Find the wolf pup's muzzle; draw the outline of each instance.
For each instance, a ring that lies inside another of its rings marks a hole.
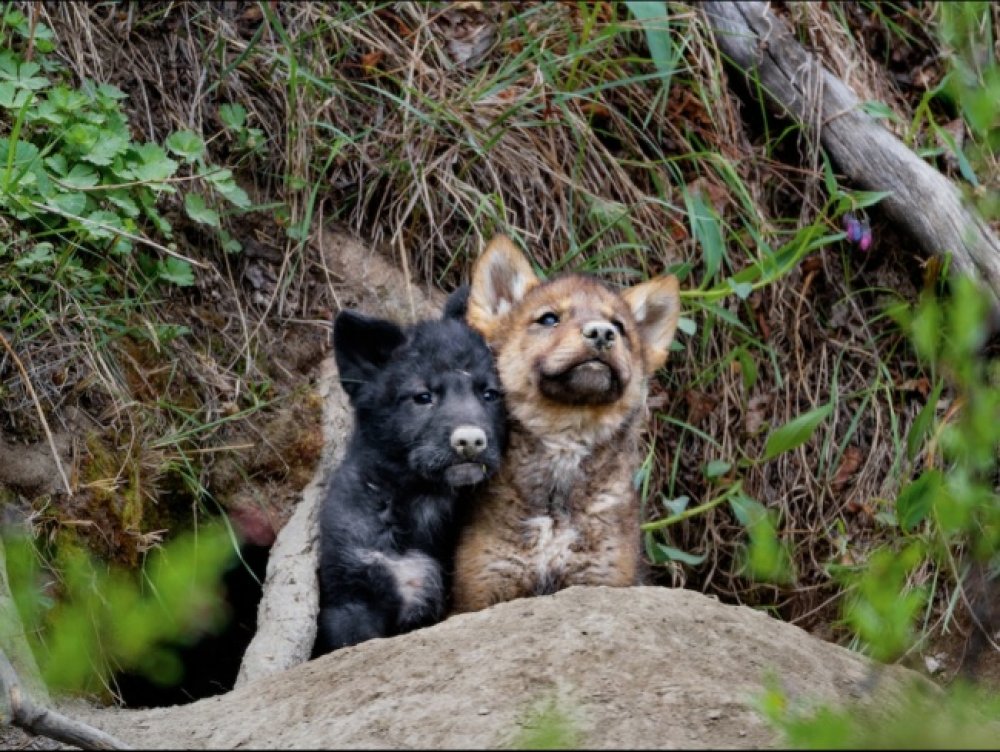
[[[450,437],[450,443],[457,455],[466,461],[451,466],[444,473],[445,480],[453,487],[473,485],[486,479],[488,469],[484,463],[476,460],[481,457],[488,447],[488,440],[486,432],[477,426],[463,425],[454,429]]]

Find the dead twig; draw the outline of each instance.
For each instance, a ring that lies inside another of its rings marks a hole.
[[[114,737],[87,724],[70,718],[58,712],[36,704],[23,689],[14,669],[3,650],[0,650],[0,706],[4,722],[17,726],[33,734],[43,736],[84,749],[131,749],[131,747]]]

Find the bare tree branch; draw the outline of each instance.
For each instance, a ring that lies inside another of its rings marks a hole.
[[[721,52],[743,71],[756,77],[777,106],[806,126],[819,122],[821,143],[841,170],[853,181],[867,189],[891,193],[881,204],[893,220],[907,230],[928,253],[951,256],[951,265],[960,272],[981,280],[996,302],[1000,300],[1000,242],[985,221],[965,203],[958,188],[861,109],[859,99],[847,85],[829,71],[797,42],[784,20],[771,13],[766,2],[731,2],[709,1],[701,4]]]
[[[132,749],[114,737],[87,724],[74,720],[58,712],[35,703],[23,689],[15,671],[4,651],[0,650],[0,711],[3,715],[3,720],[33,734],[43,736],[84,749]]]

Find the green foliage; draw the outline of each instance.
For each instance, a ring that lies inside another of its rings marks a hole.
[[[1000,730],[1000,695],[966,684],[954,684],[945,692],[933,691],[924,685],[914,685],[904,694],[901,702],[890,707],[872,703],[856,704],[840,709],[825,708],[795,708],[775,682],[771,683],[759,702],[759,709],[782,733],[787,747],[802,749],[994,749]]]
[[[805,443],[813,434],[821,422],[831,414],[833,407],[831,402],[800,415],[774,430],[768,437],[765,444],[764,461],[770,460],[780,454],[795,448]]]
[[[219,106],[219,117],[225,127],[235,136],[237,149],[251,153],[261,153],[264,147],[264,135],[262,129],[247,126],[247,112],[244,106],[236,103],[229,103]]]
[[[742,550],[742,571],[755,580],[782,584],[790,582],[794,579],[794,568],[787,543],[778,539],[777,533],[778,515],[776,511],[767,509],[760,503],[742,493],[737,493],[728,501],[736,519],[747,529],[749,542]]]
[[[991,4],[984,1],[958,3],[943,3],[939,4],[940,20],[939,30],[943,40],[952,53],[950,61],[951,68],[945,83],[945,90],[958,104],[967,122],[974,133],[993,149],[1000,147],[1000,66],[996,65],[995,46],[997,40],[992,37]]]
[[[878,517],[896,530],[893,537],[869,553],[867,560],[854,567],[829,567],[846,588],[842,618],[866,650],[878,660],[896,660],[918,640],[917,622],[929,606],[928,569],[950,576],[957,588],[970,561],[995,564],[1000,558],[1000,497],[995,486],[1000,438],[1000,365],[979,351],[985,340],[990,301],[972,279],[954,276],[946,298],[926,289],[917,305],[898,304],[888,312],[906,332],[919,359],[931,374],[933,385],[906,438],[906,459],[916,464],[912,480],[903,483],[893,508]],[[958,683],[937,694],[913,687],[887,718],[883,709],[872,706],[804,711],[791,709],[786,696],[773,685],[762,700],[761,711],[783,732],[789,746],[804,748],[982,748],[995,746],[1000,730],[1000,694]],[[950,52],[951,69],[942,84],[926,94],[915,116],[911,134],[923,117],[956,159],[961,174],[973,186],[981,186],[975,171],[991,171],[1000,142],[1000,67],[995,59],[991,3],[937,3],[940,34]],[[972,135],[963,153],[952,136],[929,118],[928,102],[942,93],[956,103]],[[986,217],[995,216],[999,207],[994,190],[971,194]],[[939,401],[946,386],[954,392],[951,409],[938,416]]]
[[[914,620],[926,600],[926,592],[922,587],[907,587],[907,579],[921,561],[923,552],[918,544],[910,544],[899,552],[890,547],[880,548],[873,553],[860,571],[851,573],[844,578],[851,588],[844,605],[845,620],[875,659],[886,661],[896,659],[912,644],[914,637]]]
[[[675,71],[681,51],[675,50],[671,37],[667,3],[645,0],[638,2],[625,0],[630,13],[643,25],[651,58],[661,78],[665,95],[669,90],[671,77]]]
[[[162,247],[147,238],[147,232],[169,241],[173,227],[157,208],[159,197],[176,192],[181,170],[194,171],[220,202],[242,210],[250,207],[248,198],[229,173],[205,164],[205,142],[198,134],[184,130],[168,135],[164,146],[133,140],[123,105],[128,96],[112,85],[83,80],[77,88],[65,83],[70,77],[57,60],[46,55],[56,47],[53,33],[43,23],[34,26],[32,60],[24,52],[30,29],[22,13],[6,7],[0,25],[0,126],[7,126],[0,140],[0,208],[19,222],[26,245],[41,234],[72,250],[58,261],[63,274],[99,290],[108,285],[107,261],[138,253],[138,269],[153,273],[153,278],[170,284],[191,285],[194,273],[186,260],[157,258],[146,249]],[[190,218],[220,230],[218,211],[209,206],[205,196],[191,192],[184,199]],[[55,258],[37,247],[25,249],[15,268],[36,271],[52,266]]]
[[[580,741],[580,735],[576,725],[571,716],[561,708],[556,700],[552,699],[545,702],[538,703],[521,725],[521,730],[511,745],[515,749],[571,749],[578,748]]]
[[[955,277],[945,301],[927,292],[915,307],[899,305],[890,312],[908,334],[919,357],[957,392],[956,403],[962,407],[938,420],[933,409],[942,390],[941,380],[931,392],[931,400],[914,423],[907,445],[911,459],[926,442],[923,470],[899,491],[894,514],[885,518],[897,527],[897,535],[871,552],[866,561],[855,567],[830,567],[846,588],[842,617],[866,651],[878,660],[891,661],[900,657],[917,640],[917,622],[928,601],[928,590],[916,573],[929,563],[960,578],[956,562],[964,556],[983,562],[996,561],[1000,551],[1000,497],[994,485],[998,464],[996,448],[1000,443],[1000,369],[978,352],[985,336],[987,297],[970,278]],[[795,748],[949,748],[991,746],[1000,732],[1000,696],[959,685],[938,696],[914,690],[905,694],[903,708],[893,708],[893,722],[888,723],[867,707],[838,712],[825,707],[806,713],[789,711],[784,695],[772,686],[761,708]]]
[[[42,589],[43,576],[38,565],[38,555],[29,540],[15,537],[5,541],[11,589],[45,682],[53,691],[74,692],[99,690],[115,670],[139,671],[154,681],[167,685],[180,681],[183,668],[169,643],[183,642],[220,628],[227,616],[220,587],[221,574],[234,562],[235,550],[225,526],[217,524],[178,537],[150,555],[139,582],[133,574],[99,564],[78,547],[60,547],[50,564],[62,590],[58,599]]]

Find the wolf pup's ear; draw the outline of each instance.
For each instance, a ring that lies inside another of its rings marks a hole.
[[[456,319],[464,321],[468,310],[468,305],[470,293],[470,285],[464,284],[451,293],[446,301],[443,312],[443,319]]]
[[[675,334],[678,322],[680,308],[678,280],[672,275],[658,277],[628,289],[623,294],[639,327],[639,335],[644,347],[646,374],[650,375],[665,364],[669,348]]]
[[[339,312],[334,322],[333,341],[336,362],[342,387],[353,402],[362,385],[372,379],[390,358],[394,350],[405,342],[405,334],[399,326],[389,321],[365,316],[349,310]]]
[[[499,319],[506,315],[539,281],[526,257],[507,236],[500,235],[491,240],[475,264],[468,304],[468,320],[471,326],[489,338]]]

